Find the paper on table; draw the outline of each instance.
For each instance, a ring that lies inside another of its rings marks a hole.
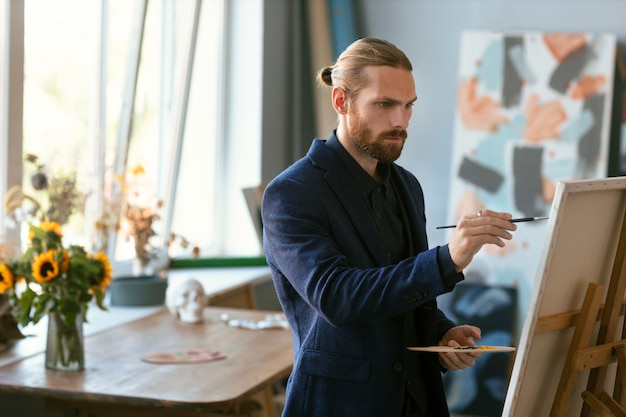
[[[408,347],[408,349],[412,351],[435,352],[443,353],[444,352],[454,352],[458,353],[465,352],[508,352],[514,351],[517,349],[515,347],[505,346],[465,346],[461,347],[443,346],[429,346],[425,347]]]

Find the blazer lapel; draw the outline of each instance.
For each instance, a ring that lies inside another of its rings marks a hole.
[[[374,261],[378,265],[386,265],[386,251],[367,203],[351,176],[347,174],[340,160],[332,149],[325,147],[323,140],[317,140],[309,153],[312,162],[326,171],[324,177],[333,192],[345,211],[349,213],[359,213],[359,216],[349,216],[359,236],[362,243]]]

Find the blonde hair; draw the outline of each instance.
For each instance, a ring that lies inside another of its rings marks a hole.
[[[335,87],[341,87],[347,92],[349,96],[354,96],[366,85],[368,80],[363,74],[363,69],[367,66],[389,66],[412,71],[412,65],[406,54],[393,44],[385,40],[374,38],[363,38],[354,42],[343,51],[333,66],[323,68],[318,71],[317,77],[319,84]]]

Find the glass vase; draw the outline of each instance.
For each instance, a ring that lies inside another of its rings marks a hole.
[[[77,314],[72,322],[68,323],[65,316],[60,313],[54,312],[49,314],[48,323],[46,353],[46,359],[45,366],[49,369],[74,371],[84,369],[85,362],[84,357],[83,318],[82,314]]]

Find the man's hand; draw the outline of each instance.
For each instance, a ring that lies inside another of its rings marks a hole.
[[[465,346],[476,346],[475,340],[481,339],[481,332],[478,327],[467,325],[452,327],[446,332],[438,344],[444,346],[460,347]],[[461,370],[474,365],[477,359],[481,356],[481,352],[470,350],[466,352],[458,352],[439,353],[440,364],[445,368],[449,370]]]
[[[517,226],[509,221],[513,216],[509,213],[505,213],[488,210],[479,210],[478,212],[462,217],[458,223],[450,239],[449,246],[450,255],[458,273],[462,271],[472,260],[475,254],[486,244],[494,244],[501,247],[505,246],[505,240],[511,240],[512,234],[508,231],[515,231]]]

